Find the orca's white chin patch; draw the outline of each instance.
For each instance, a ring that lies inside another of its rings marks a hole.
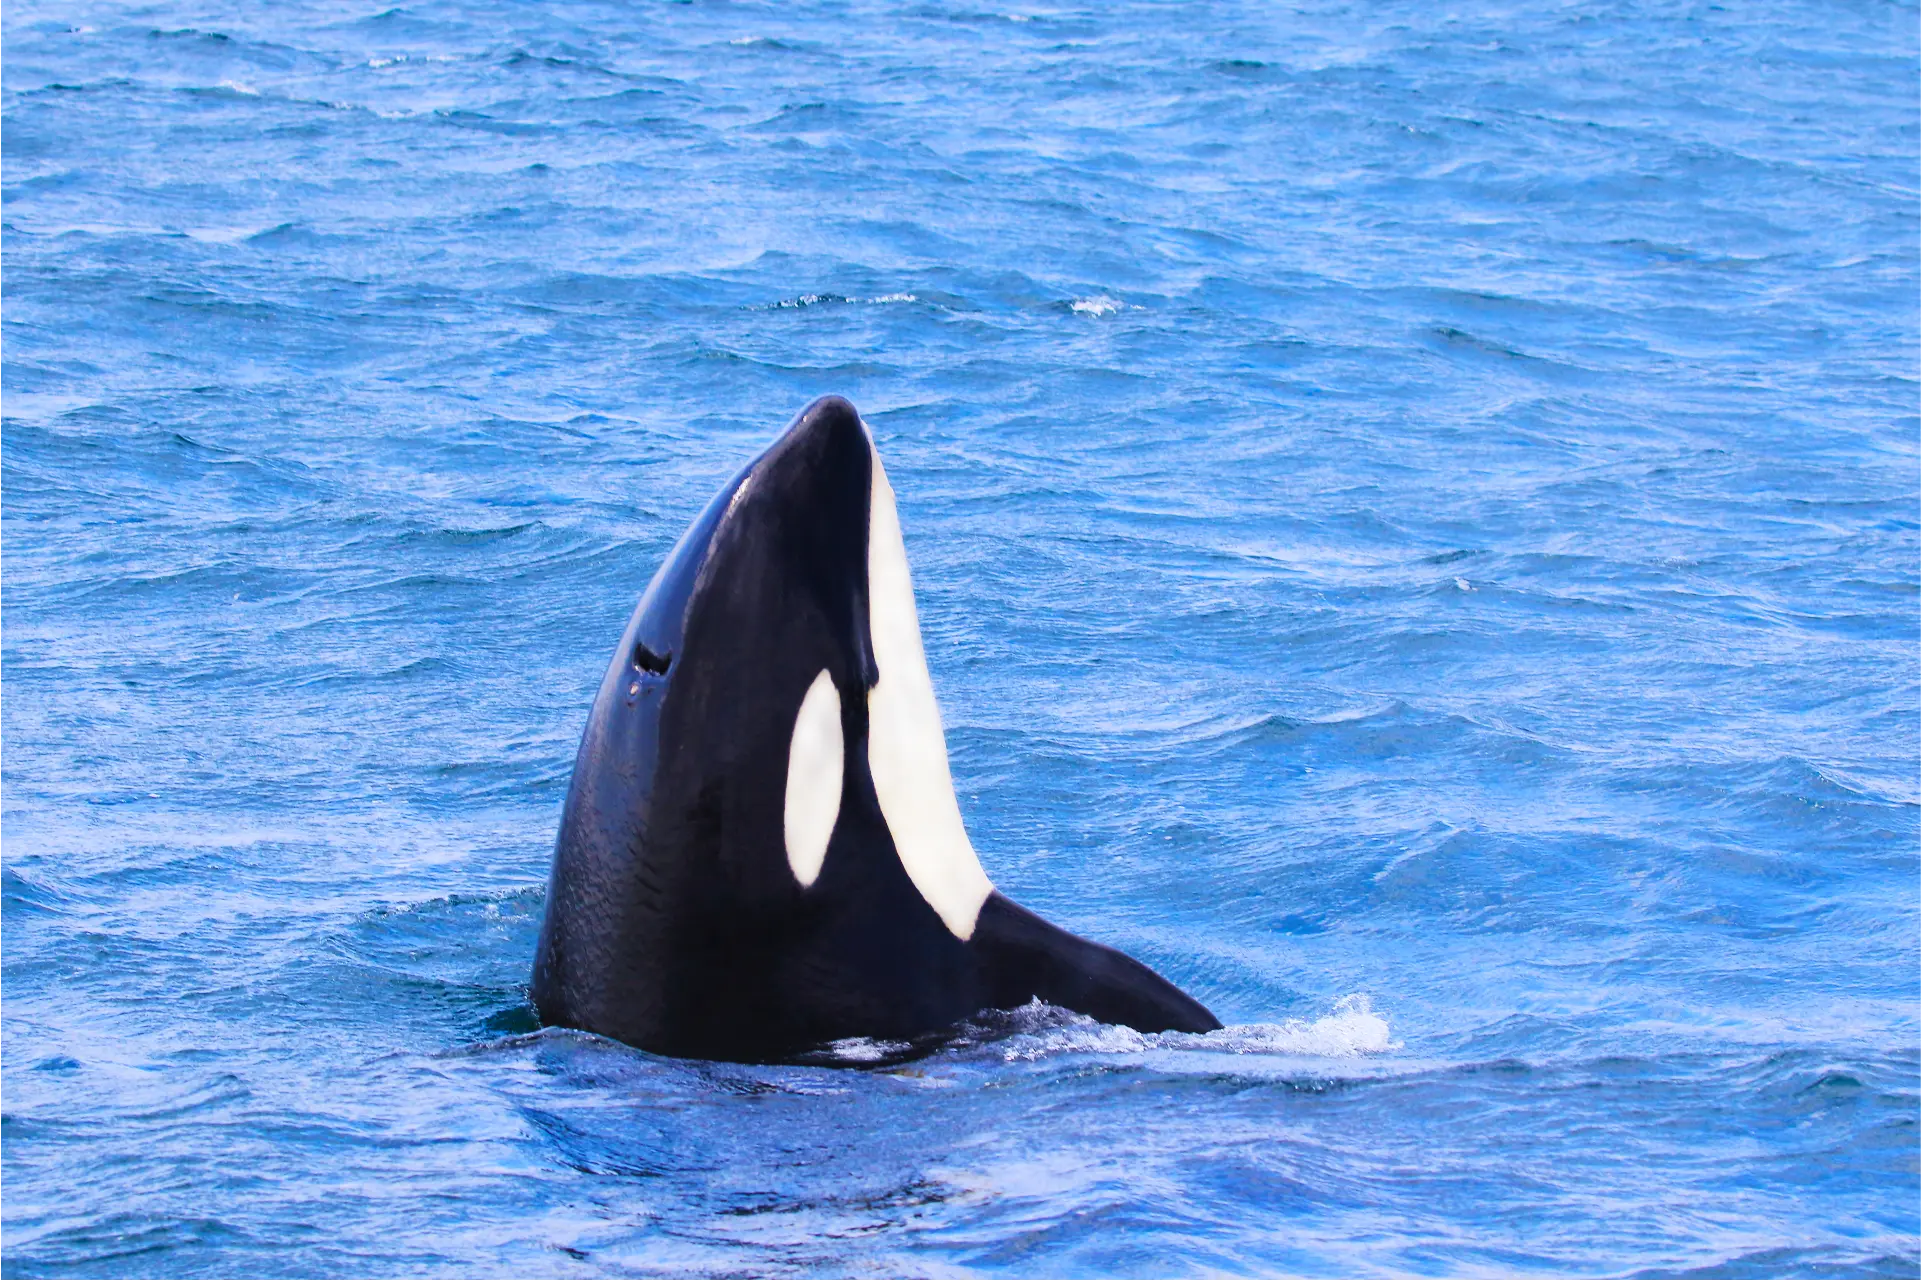
[[[880,680],[868,693],[870,770],[880,807],[903,865],[912,883],[957,938],[971,938],[981,907],[993,889],[966,834],[953,787],[940,716],[925,658],[906,554],[893,493],[876,450],[872,455],[868,573],[871,642]]]
[[[802,888],[811,886],[819,876],[840,809],[844,772],[844,745],[839,694],[827,670],[820,671],[802,699],[792,733],[784,803],[784,837],[789,866]]]

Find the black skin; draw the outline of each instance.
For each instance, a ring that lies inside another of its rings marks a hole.
[[[923,1043],[980,1011],[1043,1001],[1144,1031],[1206,1032],[1221,1025],[1205,1008],[1128,955],[1062,931],[995,892],[985,901],[970,939],[957,939],[914,887],[898,857],[867,766],[867,691],[879,680],[868,632],[866,540],[872,465],[865,432],[851,403],[831,396],[812,403],[770,448],[728,483],[683,536],[638,606],[593,703],[563,813],[531,987],[542,1023],[581,1028],[668,1056],[780,1062],[842,1037],[865,1037]],[[845,761],[842,802],[818,880],[803,890],[787,864],[782,815],[791,731],[805,691],[824,668],[840,693]]]

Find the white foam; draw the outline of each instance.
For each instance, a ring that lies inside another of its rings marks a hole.
[[[274,229],[278,224],[257,224],[253,225],[230,227],[187,228],[184,233],[192,239],[204,243],[236,243]]]
[[[1278,1024],[1252,1024],[1226,1028],[1192,1039],[1212,1049],[1245,1054],[1282,1054],[1337,1058],[1349,1058],[1383,1053],[1396,1049],[1387,1020],[1373,1010],[1366,994],[1352,994],[1337,1001],[1330,1013],[1312,1021],[1290,1019]]]
[[[1098,317],[1114,314],[1122,309],[1123,304],[1117,300],[1105,295],[1073,300],[1070,307],[1074,313]]]
[[[913,1047],[909,1042],[858,1037],[836,1040],[825,1047],[829,1056],[838,1061],[852,1063],[872,1063],[908,1051]]]
[[[100,402],[90,396],[61,393],[44,393],[7,390],[5,401],[8,417],[33,422],[48,422],[74,410],[90,407]]]
[[[1030,1061],[1066,1053],[1129,1055],[1157,1051],[1207,1052],[1232,1054],[1347,1059],[1380,1054],[1398,1049],[1387,1020],[1373,1010],[1367,994],[1351,994],[1338,999],[1330,1012],[1314,1020],[1290,1019],[1283,1022],[1234,1025],[1203,1034],[1168,1033],[1145,1034],[1123,1026],[1101,1024],[1090,1018],[1045,1006],[1036,1001],[1016,1012],[1017,1022],[1032,1026],[1000,1043],[1004,1061]]]

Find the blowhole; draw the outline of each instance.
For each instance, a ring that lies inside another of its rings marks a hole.
[[[672,661],[672,654],[658,655],[646,646],[644,642],[636,640],[632,655],[632,663],[637,669],[657,675],[665,675]]]

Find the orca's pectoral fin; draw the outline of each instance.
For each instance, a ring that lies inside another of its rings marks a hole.
[[[1125,1025],[1143,1032],[1209,1032],[1222,1026],[1210,1011],[1149,968],[1118,950],[1072,935],[994,891],[983,904],[970,942],[978,954],[990,1006],[1013,1009],[1037,998],[1105,1022]]]

